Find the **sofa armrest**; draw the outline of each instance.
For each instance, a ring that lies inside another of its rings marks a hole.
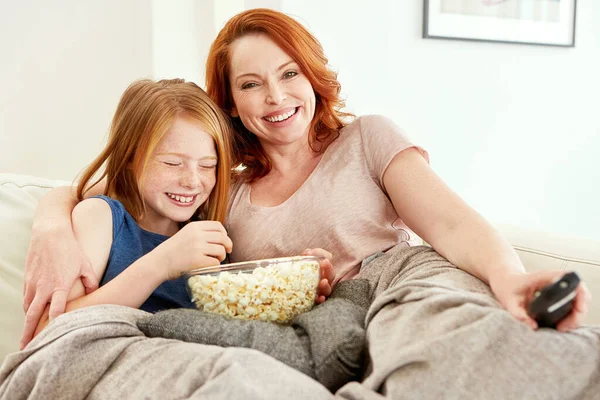
[[[587,286],[592,296],[592,305],[584,323],[600,325],[600,241],[566,236],[508,225],[497,225],[496,227],[511,244],[515,248],[527,271],[535,271],[551,269],[557,269],[566,271],[574,271],[578,273]]]
[[[0,301],[0,361],[8,353],[18,349],[18,342],[24,322],[24,315],[22,307],[24,271],[24,265],[29,243],[34,213],[40,198],[52,188],[58,186],[70,185],[72,182],[61,180],[52,180],[23,175],[0,173],[0,238]]]

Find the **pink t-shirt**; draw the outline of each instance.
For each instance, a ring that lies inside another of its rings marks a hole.
[[[298,255],[306,248],[324,248],[333,254],[332,262],[336,272],[335,282],[353,278],[359,271],[362,260],[379,251],[385,251],[403,241],[420,245],[420,240],[399,218],[383,187],[382,181],[384,172],[396,154],[410,147],[416,147],[390,119],[374,115],[359,117],[341,130],[340,135],[326,150],[316,168],[299,189],[282,204],[272,207],[257,206],[250,203],[250,184],[239,182],[233,185],[226,227],[234,245],[230,260],[234,262]],[[417,146],[423,156],[428,160],[427,152]]]

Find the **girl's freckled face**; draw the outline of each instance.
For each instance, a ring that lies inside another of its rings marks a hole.
[[[216,174],[217,156],[214,139],[197,121],[186,118],[179,117],[173,123],[159,143],[150,157],[141,180],[143,182],[141,194],[146,205],[146,213],[139,222],[144,229],[159,233],[167,234],[176,232],[179,222],[187,221],[195,214],[197,210],[208,198],[216,183]]]

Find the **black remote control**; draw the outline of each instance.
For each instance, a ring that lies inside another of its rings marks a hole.
[[[528,310],[529,315],[537,321],[539,327],[544,327],[555,328],[558,323],[571,311],[576,294],[576,289],[580,281],[579,275],[573,271],[564,275],[559,279],[548,285],[534,294],[534,298],[529,305]]]

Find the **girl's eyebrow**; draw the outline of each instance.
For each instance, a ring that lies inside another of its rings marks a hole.
[[[186,155],[181,153],[171,152],[165,152],[161,153],[158,153],[155,155],[160,156],[175,156],[183,158],[191,158]],[[205,156],[203,157],[202,157],[198,160],[212,159],[216,160],[219,158],[216,156]]]
[[[236,80],[239,80],[240,78],[252,76],[253,77],[259,77],[259,75],[255,73],[243,73],[245,74],[241,74],[236,77]],[[294,60],[290,60],[280,65],[276,70],[276,72],[277,72],[283,69],[290,64],[295,63],[295,61]]]

